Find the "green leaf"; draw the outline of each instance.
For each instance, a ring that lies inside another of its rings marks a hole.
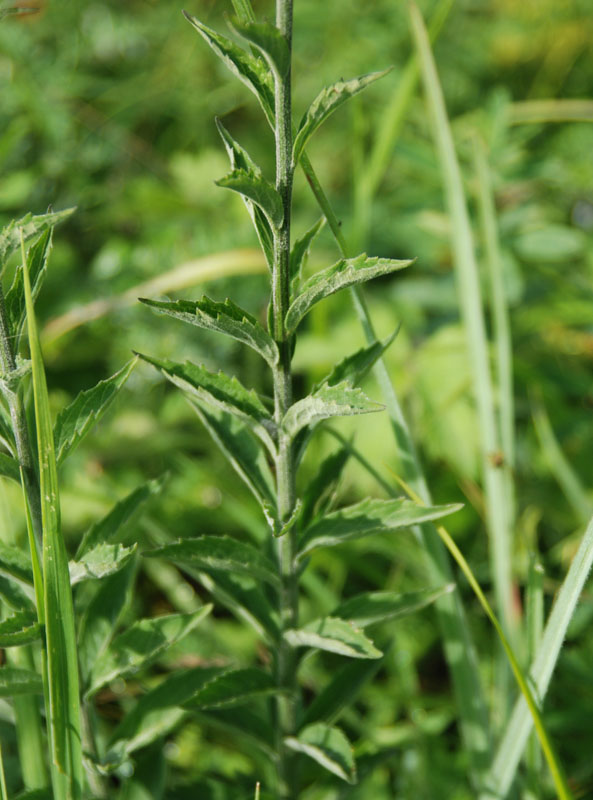
[[[340,447],[323,460],[317,472],[304,489],[300,521],[302,529],[306,528],[315,514],[324,514],[334,497],[336,488],[350,455],[349,449]]]
[[[214,709],[239,705],[247,703],[256,698],[278,693],[279,687],[269,674],[257,669],[247,668],[226,672],[215,677],[186,702],[187,707],[197,707],[201,709]]]
[[[76,645],[75,623],[66,550],[61,530],[57,466],[46,378],[35,317],[24,244],[21,238],[25,300],[30,353],[31,359],[39,473],[43,539],[42,544],[45,636],[47,667],[48,724],[50,732],[51,756],[55,764],[63,773],[73,800],[81,796],[83,780],[78,656]]]
[[[9,478],[18,483],[20,483],[20,470],[18,462],[15,458],[4,453],[0,453],[0,476]]]
[[[261,504],[275,513],[275,493],[274,480],[261,447],[253,437],[246,425],[235,417],[217,408],[209,407],[196,400],[191,400],[192,406],[215,441],[235,469],[252,491]]]
[[[108,379],[101,381],[91,389],[80,392],[71,404],[61,411],[56,421],[54,436],[56,444],[56,457],[58,464],[62,462],[82,440],[107,409],[129,376],[136,363],[137,359],[133,358],[120,370]]]
[[[347,81],[341,81],[323,89],[313,102],[300,122],[293,146],[293,165],[298,165],[300,158],[309,138],[320,125],[342,104],[348,99],[362,90],[371,83],[387,74],[391,70],[387,69],[379,72],[370,73]]]
[[[41,677],[35,672],[23,669],[8,667],[0,667],[0,697],[13,697],[17,695],[30,694],[41,694],[43,690]]]
[[[23,277],[23,268],[21,264],[17,269],[11,286],[5,297],[6,309],[9,319],[9,327],[14,338],[14,352],[18,352],[20,339],[26,316]],[[46,273],[47,265],[52,243],[53,227],[46,229],[28,252],[27,259],[33,299],[35,300],[38,295]]]
[[[325,384],[332,386],[341,382],[347,380],[354,385],[358,384],[391,344],[397,335],[399,327],[393,334],[382,342],[376,341],[366,347],[347,357],[335,366],[329,375],[321,381],[321,385]]]
[[[277,27],[270,23],[248,22],[244,23],[237,19],[229,20],[230,28],[248,41],[259,50],[280,80],[286,75],[290,66],[290,49],[286,38]]]
[[[105,517],[91,526],[83,537],[76,554],[76,560],[80,560],[84,554],[100,545],[112,542],[121,536],[122,528],[125,528],[143,503],[160,493],[164,484],[164,479],[155,479],[138,487],[117,503]]]
[[[224,372],[213,373],[203,367],[187,362],[183,364],[156,359],[140,354],[141,358],[159,369],[170,381],[196,399],[235,415],[245,422],[266,445],[273,455],[276,449],[272,437],[275,433],[275,425],[269,413],[255,391],[246,389],[235,377],[229,377]]]
[[[391,619],[412,614],[433,603],[443,595],[454,590],[456,584],[451,584],[434,590],[425,590],[402,594],[391,592],[371,592],[361,594],[349,599],[336,608],[332,613],[363,628],[367,626],[387,619]]]
[[[4,544],[0,541],[0,571],[4,572],[22,581],[31,585],[33,584],[33,577],[30,560],[23,552],[20,548]]]
[[[365,660],[357,660],[347,663],[336,672],[330,681],[307,708],[303,720],[304,725],[319,721],[331,724],[337,719],[344,710],[352,706],[358,693],[374,676],[382,665],[385,655],[381,659]]]
[[[230,189],[237,192],[254,203],[263,211],[271,226],[277,229],[282,225],[284,214],[283,205],[280,196],[272,184],[265,179],[262,175],[242,169],[235,169],[229,174],[215,183],[219,186]]]
[[[158,658],[162,653],[189,633],[210,613],[212,606],[208,605],[191,614],[175,614],[138,621],[112,641],[109,647],[97,659],[91,671],[90,685],[87,691],[87,696],[92,694],[104,685],[118,677],[125,678],[135,673]]]
[[[282,422],[283,429],[291,438],[295,437],[301,429],[325,419],[335,416],[347,416],[382,411],[385,407],[372,401],[358,388],[353,388],[349,383],[345,382],[336,386],[322,386],[312,394],[293,404],[286,413]]]
[[[315,239],[325,224],[325,217],[321,217],[302,237],[296,240],[292,247],[290,257],[290,272],[291,280],[297,283],[300,279],[302,269],[305,263],[310,249]]]
[[[75,211],[74,207],[59,212],[55,212],[34,216],[29,213],[19,220],[10,222],[0,233],[0,275],[2,274],[6,261],[21,245],[21,233],[25,241],[27,241],[45,230],[52,227],[70,216]]]
[[[247,53],[228,38],[221,35],[206,26],[193,16],[184,11],[184,16],[201,35],[216,54],[233,74],[241,80],[257,97],[271,127],[274,128],[274,90],[273,77],[264,59]]]
[[[29,610],[27,611],[21,611],[0,622],[0,647],[2,648],[27,644],[39,638],[41,630],[41,626],[39,625],[36,612]]]
[[[459,503],[432,507],[422,506],[403,498],[384,500],[369,498],[355,504],[338,510],[313,523],[305,532],[300,544],[299,559],[319,546],[335,546],[345,541],[383,532],[412,527],[419,523],[441,518],[463,508]]]
[[[204,720],[210,725],[218,727],[238,741],[247,737],[273,760],[277,756],[277,744],[274,740],[274,726],[269,714],[264,715],[253,711],[246,707],[236,706],[234,707],[195,711],[199,718]]]
[[[353,658],[370,659],[380,658],[382,654],[364,634],[351,623],[343,619],[332,617],[325,617],[314,621],[299,629],[292,629],[285,631],[284,638],[294,647],[308,647],[335,653]]]
[[[137,548],[136,543],[131,547],[125,547],[120,544],[109,544],[103,543],[85,553],[80,560],[70,562],[69,569],[72,586],[84,580],[95,579],[102,579],[122,569],[133,557]]]
[[[223,333],[251,347],[263,357],[271,367],[278,363],[279,357],[278,349],[273,339],[254,317],[228,299],[223,303],[213,301],[204,296],[200,301],[157,301],[141,298],[140,301],[159,312],[163,313],[205,329]]]
[[[374,257],[370,258],[365,253],[354,258],[342,259],[335,264],[311,276],[303,285],[300,293],[290,305],[285,320],[286,329],[289,334],[294,333],[300,322],[317,302],[345,288],[359,284],[404,268],[412,264],[414,260],[398,260]]]
[[[285,744],[294,751],[305,754],[319,764],[325,769],[351,784],[356,783],[356,767],[351,744],[340,729],[320,723],[316,723],[306,727],[295,737],[289,737],[285,739]]]
[[[275,565],[256,547],[227,536],[201,536],[193,539],[184,539],[172,544],[144,553],[144,557],[161,557],[184,564],[189,564],[203,570],[225,571],[249,576],[256,581],[262,580],[277,588],[281,585]]]
[[[273,251],[273,233],[267,218],[259,206],[254,203],[246,196],[242,195],[244,202],[255,228],[267,262],[270,269],[272,269],[274,256]],[[240,169],[245,170],[261,177],[261,170],[251,158],[245,149],[236,142],[218,118],[215,121],[224,144],[233,170]]]
[[[0,575],[0,599],[14,610],[19,611],[30,611],[35,609],[35,605],[19,584],[11,578]]]

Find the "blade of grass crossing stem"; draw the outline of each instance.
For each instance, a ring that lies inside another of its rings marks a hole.
[[[2,745],[0,741],[0,800],[8,800],[8,795],[5,776],[4,765],[3,758]]]
[[[533,551],[530,558],[526,596],[526,623],[528,647],[528,656],[527,663],[532,663],[542,638],[544,623],[544,569],[537,551],[537,542],[535,542]],[[532,733],[529,738],[526,755],[527,777],[527,782],[534,798],[541,798],[540,777],[542,762],[540,750],[536,735]]]
[[[552,776],[559,800],[572,800],[573,796],[568,785],[561,765],[546,731],[537,703],[526,678],[519,664],[509,641],[506,636],[502,627],[477,581],[468,563],[447,530],[440,524],[437,529],[439,535],[466,578],[484,611],[490,620],[499,638],[512,671],[526,704],[537,733],[541,746]],[[421,498],[401,478],[394,476],[412,500],[423,505]],[[593,520],[587,533],[593,541]],[[504,794],[496,793],[497,800],[502,800]],[[516,738],[512,745],[516,748]]]
[[[516,625],[514,613],[511,568],[511,539],[503,471],[497,465],[495,456],[500,450],[492,384],[489,366],[489,353],[473,239],[465,198],[463,183],[441,87],[421,14],[415,4],[411,2],[410,11],[413,34],[420,61],[422,75],[437,153],[441,166],[452,230],[451,240],[462,316],[466,334],[480,429],[487,522],[491,544],[493,575],[497,607],[501,616],[503,626],[510,636],[514,636]]]
[[[66,550],[61,534],[57,470],[47,387],[34,311],[25,250],[23,240],[22,245],[23,270],[28,332],[32,370],[35,415],[38,445],[43,537],[43,571],[45,624],[47,663],[47,681],[49,704],[47,711],[52,761],[65,777],[65,781],[59,781],[61,790],[65,787],[67,800],[78,800],[82,795],[83,774],[80,723],[79,685],[74,616]],[[63,800],[58,794],[56,800]]]
[[[529,673],[532,684],[541,702],[544,699],[569,625],[586,580],[593,565],[593,519],[591,519],[579,547],[561,587],[544,629],[543,635]],[[503,800],[507,795],[512,783],[533,723],[524,698],[518,698],[490,769],[485,784],[490,791],[480,795],[480,800]]]

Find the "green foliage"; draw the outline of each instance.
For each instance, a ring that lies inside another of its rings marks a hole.
[[[0,647],[12,647],[30,643],[39,638],[41,629],[34,611],[30,610],[17,612],[0,623]]]
[[[303,729],[297,737],[290,737],[286,740],[286,744],[295,751],[304,753],[324,768],[348,783],[356,783],[356,769],[351,746],[345,735],[340,729],[320,723],[316,723]]]

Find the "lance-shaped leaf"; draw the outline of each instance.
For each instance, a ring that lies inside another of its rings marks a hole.
[[[413,592],[402,594],[391,592],[373,592],[361,594],[347,600],[334,610],[333,614],[349,621],[363,628],[375,623],[412,614],[431,604],[443,595],[455,589],[455,584],[449,584],[438,589]]]
[[[228,299],[223,303],[213,301],[207,297],[203,297],[200,301],[157,301],[141,298],[140,301],[157,311],[208,330],[223,333],[251,347],[263,357],[271,367],[278,363],[279,357],[278,349],[273,339],[254,317]]]
[[[21,264],[17,269],[11,286],[6,295],[5,301],[11,333],[15,338],[13,351],[18,352],[20,339],[25,321],[25,304],[23,274],[23,268]],[[44,231],[28,252],[27,259],[33,299],[37,297],[45,276],[49,254],[51,249],[53,228],[51,227]]]
[[[264,714],[252,711],[249,707],[237,706],[229,708],[221,708],[197,711],[200,719],[204,719],[208,724],[218,728],[229,734],[235,740],[239,741],[243,738],[248,738],[252,744],[258,746],[272,761],[277,755],[277,743],[274,739],[274,724],[269,713]],[[230,796],[222,795],[223,800],[231,800]],[[267,800],[271,800],[268,796]]]
[[[393,334],[382,342],[378,341],[373,342],[370,346],[363,348],[339,362],[333,369],[330,374],[320,382],[321,385],[325,384],[332,386],[346,380],[355,385],[359,383],[394,340],[399,330],[399,327]]]
[[[191,404],[212,437],[235,469],[252,491],[261,504],[274,515],[275,511],[275,493],[274,480],[261,447],[242,421],[218,408],[209,407],[197,400],[192,400]]]
[[[8,257],[21,246],[21,233],[25,242],[49,228],[68,218],[74,211],[74,207],[58,212],[51,212],[46,214],[33,216],[29,214],[19,220],[10,222],[0,233],[0,276]]]
[[[214,374],[204,367],[187,362],[183,364],[156,359],[140,354],[140,357],[157,368],[174,384],[198,400],[217,407],[242,419],[266,445],[273,455],[276,449],[270,434],[275,432],[275,424],[266,408],[255,391],[246,389],[236,377],[230,377],[221,371]]]
[[[287,40],[277,27],[270,23],[247,22],[243,23],[237,19],[233,19],[229,23],[232,29],[258,49],[280,79],[286,75],[290,65],[290,50]]]
[[[368,74],[346,81],[341,81],[323,89],[313,102],[300,122],[293,146],[293,165],[297,165],[308,140],[317,128],[345,101],[365,88],[371,83],[387,74],[391,70],[386,70]]]
[[[20,470],[18,462],[15,458],[4,453],[0,453],[0,476],[9,478],[18,483],[20,483]]]
[[[33,585],[33,577],[30,560],[23,552],[20,548],[8,545],[0,542],[0,571],[12,576],[28,584]]]
[[[299,283],[301,272],[312,244],[325,223],[325,217],[321,217],[302,237],[296,240],[292,247],[290,257],[290,275],[293,282],[293,291],[294,289],[294,283]]]
[[[331,725],[345,709],[352,707],[357,695],[361,690],[374,676],[381,667],[385,658],[384,654],[381,659],[365,660],[356,660],[347,663],[333,674],[331,680],[307,707],[303,720],[303,725],[321,721]]]
[[[284,214],[282,200],[273,185],[260,174],[242,169],[236,169],[221,179],[216,181],[216,185],[233,190],[254,203],[262,210],[271,225],[278,229],[282,224]]]
[[[329,726],[323,723],[316,723],[306,727],[295,737],[289,737],[284,740],[286,745],[294,751],[305,754],[327,770],[348,783],[352,784],[356,783],[356,767],[354,759],[352,746],[342,731],[338,728]]]
[[[188,564],[206,571],[225,571],[249,576],[256,581],[262,580],[279,589],[280,582],[275,565],[257,548],[247,543],[225,536],[201,536],[196,538],[182,540],[144,553],[144,557],[160,557],[184,564]]]
[[[402,498],[387,500],[368,498],[356,504],[338,510],[313,523],[305,532],[300,543],[299,559],[320,546],[334,546],[350,540],[382,532],[411,527],[419,523],[434,520],[458,511],[463,506],[459,504],[451,504],[432,507],[420,506],[409,500]]]
[[[19,583],[10,577],[0,576],[0,599],[11,608],[17,611],[31,611],[35,609],[35,605],[30,597]]]
[[[227,672],[214,678],[187,701],[186,706],[204,709],[213,709],[236,706],[247,703],[256,698],[268,696],[279,692],[279,687],[270,675],[258,669],[248,668]]]
[[[17,695],[28,694],[41,694],[43,690],[41,677],[36,673],[32,671],[24,669],[8,667],[0,667],[0,697],[13,697]]]
[[[336,386],[322,386],[312,394],[293,404],[286,413],[282,422],[282,427],[292,439],[305,427],[335,416],[347,416],[375,412],[383,410],[384,406],[372,401],[359,388],[353,388],[349,383],[345,382]]]
[[[365,253],[354,258],[341,260],[330,267],[315,274],[304,283],[299,294],[290,305],[285,320],[286,329],[289,334],[294,333],[300,322],[317,302],[345,288],[382,276],[409,266],[414,261],[369,257]]]
[[[136,358],[129,361],[124,367],[108,379],[101,381],[91,389],[80,392],[71,404],[61,411],[57,418],[54,433],[57,463],[62,463],[66,456],[72,452],[105,412],[129,376],[136,363]]]
[[[36,640],[40,635],[41,627],[38,622],[37,614],[31,610],[27,611],[21,611],[0,622],[0,648],[24,645]]]
[[[270,270],[273,265],[273,232],[266,216],[258,205],[244,195],[242,195],[244,202],[255,228]],[[233,170],[242,169],[259,176],[262,172],[257,165],[251,158],[245,149],[236,142],[218,118],[215,121],[224,144]]]
[[[343,619],[332,617],[325,617],[314,621],[299,629],[292,629],[285,631],[284,638],[294,647],[308,647],[335,653],[353,658],[372,659],[379,658],[383,655],[364,634],[351,623]]]
[[[247,53],[228,38],[221,35],[206,26],[193,16],[184,11],[184,16],[201,35],[216,54],[233,74],[241,80],[257,97],[271,127],[274,128],[274,91],[273,76],[264,59]]]
[[[321,461],[318,471],[308,483],[303,492],[302,506],[300,516],[300,524],[302,529],[308,526],[315,514],[324,514],[336,493],[336,488],[350,455],[349,449],[341,447]]]
[[[175,614],[139,621],[114,639],[109,646],[97,660],[92,668],[87,696],[93,693],[106,684],[118,677],[124,678],[133,674],[156,659],[167,649],[189,633],[210,613],[212,606],[208,605],[191,614]]]
[[[102,579],[122,569],[133,557],[137,548],[136,543],[131,547],[126,547],[120,544],[112,544],[102,543],[87,552],[78,560],[70,562],[69,567],[71,584],[74,585],[82,581],[92,579]]]
[[[113,542],[121,537],[122,532],[141,506],[152,497],[160,493],[164,484],[164,479],[155,479],[136,488],[121,500],[109,511],[107,515],[90,527],[84,535],[76,554],[76,560],[80,560],[84,554],[102,544]]]

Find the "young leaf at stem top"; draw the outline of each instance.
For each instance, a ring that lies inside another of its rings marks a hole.
[[[220,187],[230,189],[237,192],[257,205],[265,215],[269,223],[273,228],[278,229],[282,224],[284,212],[281,198],[273,185],[260,175],[254,172],[243,169],[235,169],[228,175],[215,182]]]
[[[1,276],[6,262],[10,255],[20,247],[22,234],[23,240],[27,241],[48,228],[52,227],[70,216],[75,211],[74,207],[58,212],[50,212],[46,214],[34,216],[29,214],[19,220],[10,222],[0,233],[0,276]]]
[[[290,66],[290,50],[286,39],[276,26],[266,22],[262,23],[252,22],[243,23],[238,19],[230,19],[229,24],[232,29],[259,50],[275,73],[281,79],[285,76]]]

